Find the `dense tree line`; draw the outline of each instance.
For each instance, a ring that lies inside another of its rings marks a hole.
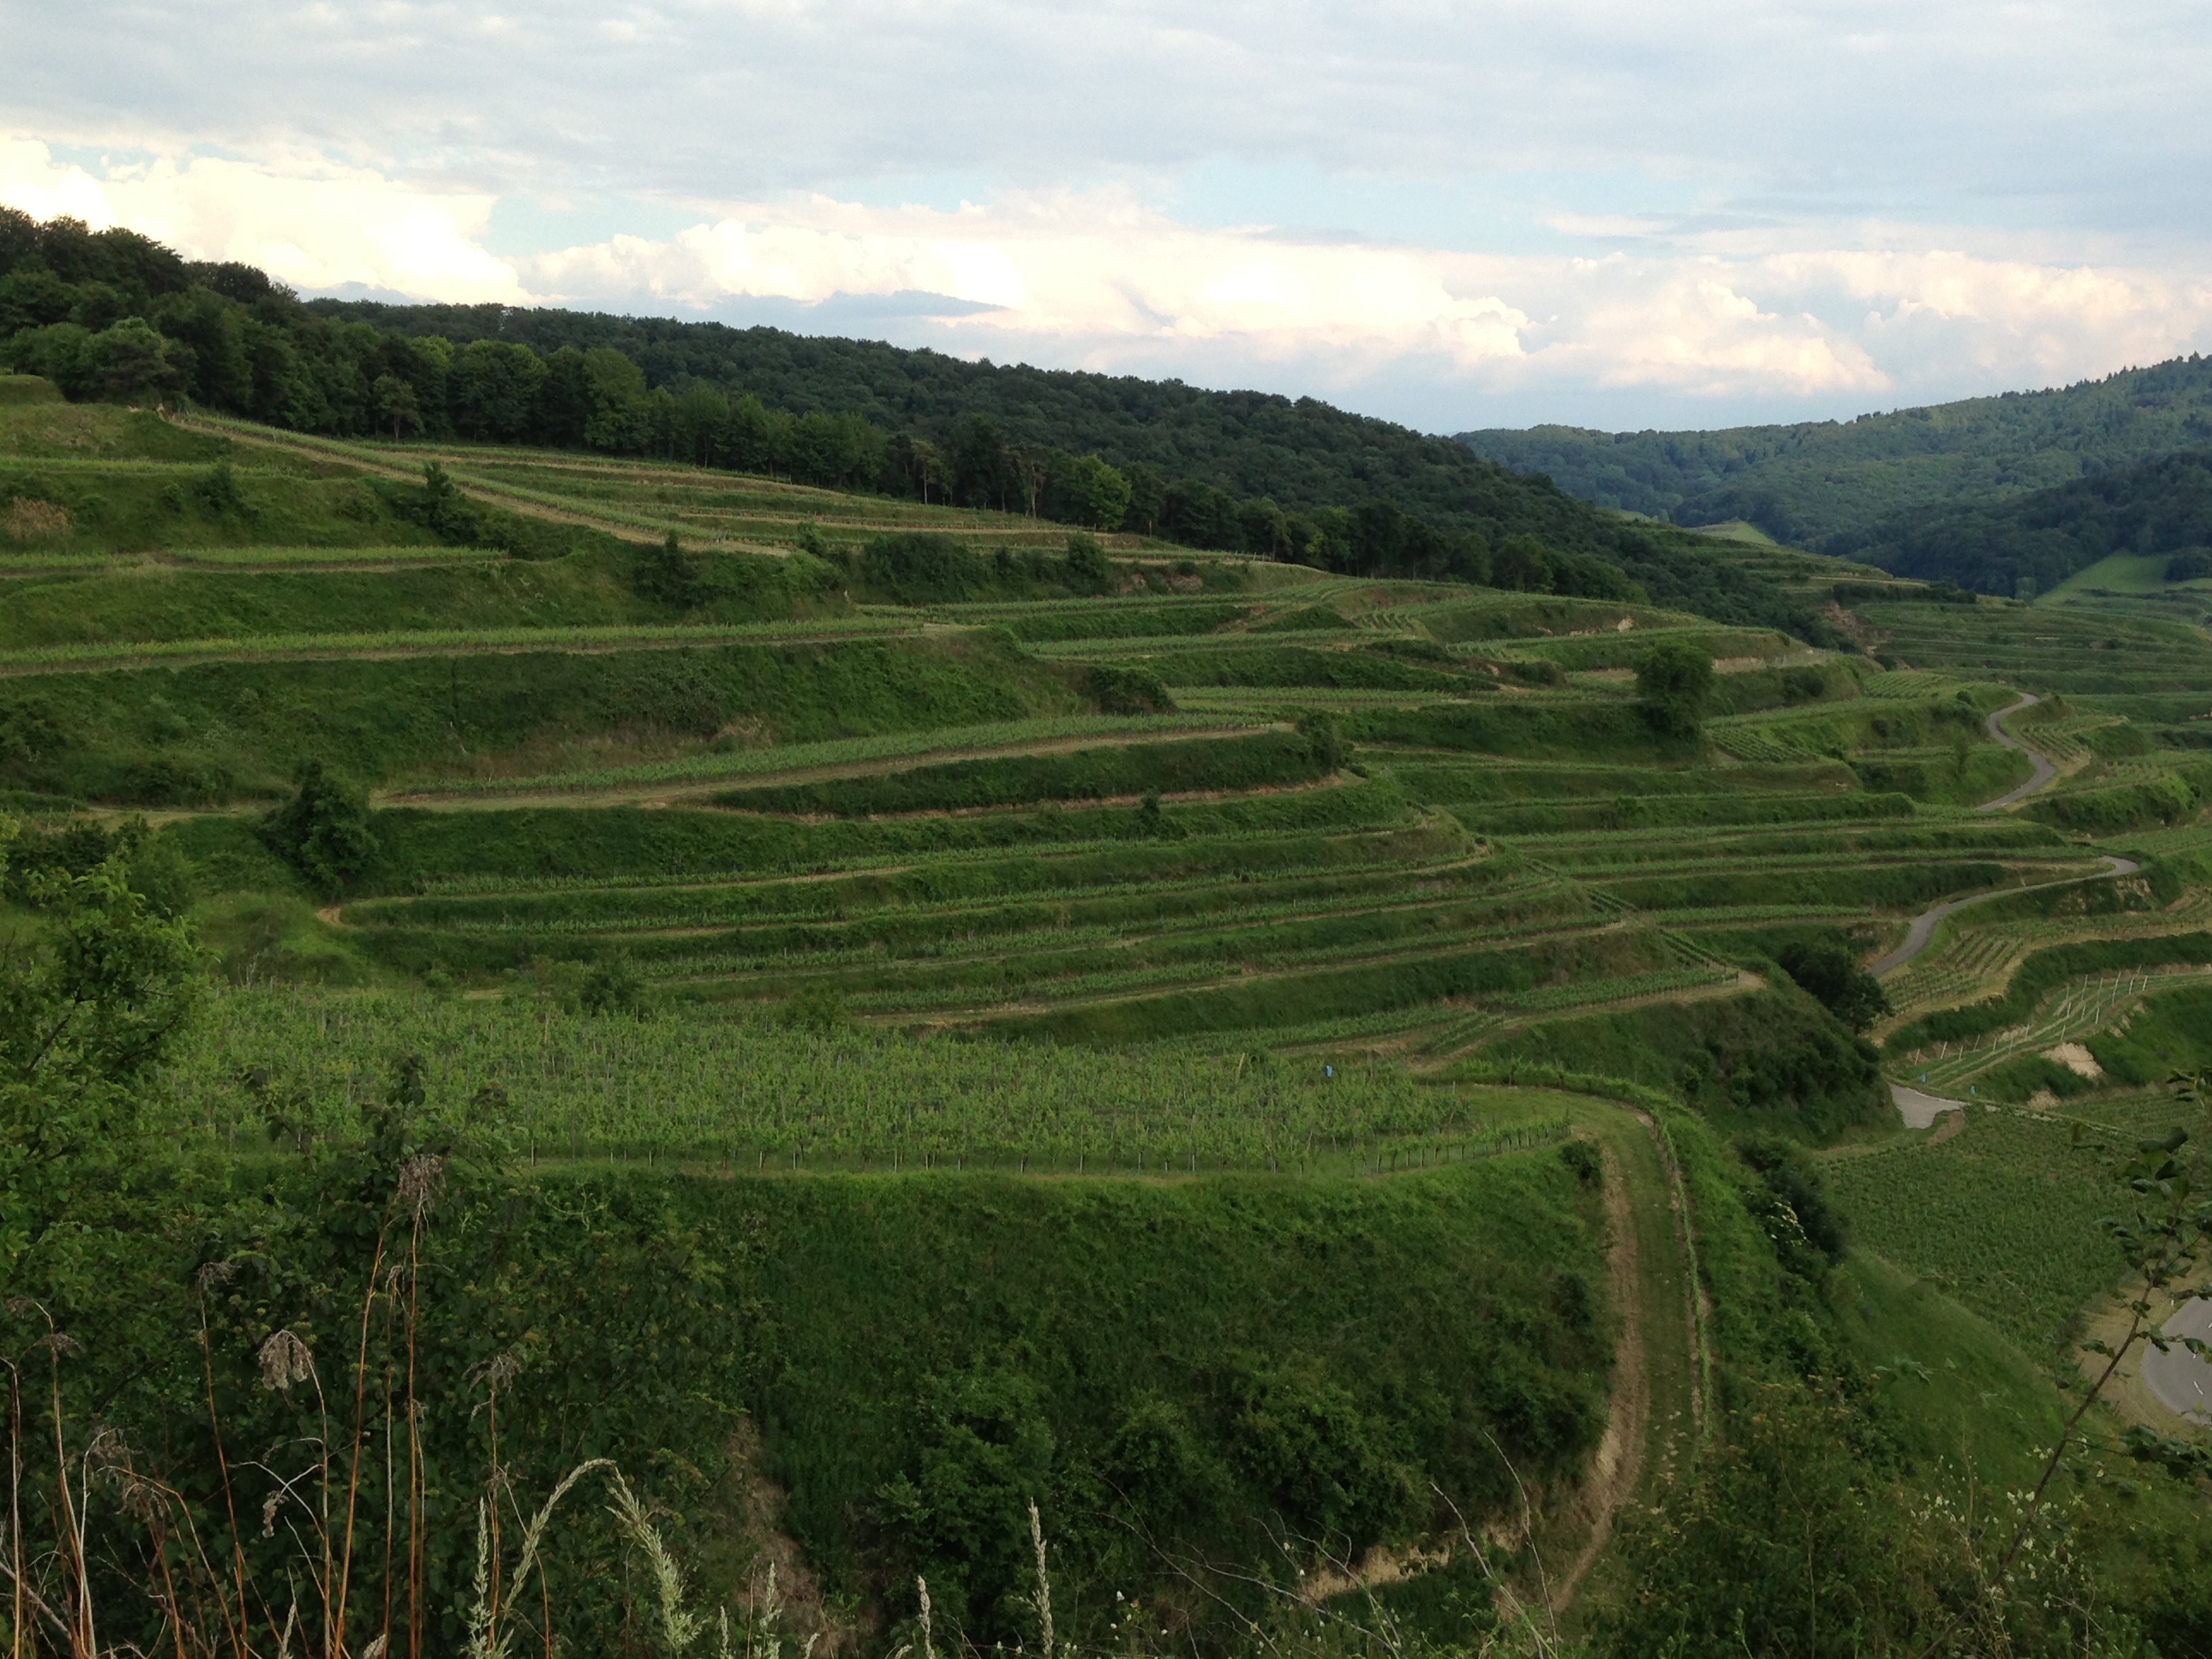
[[[10,368],[52,379],[70,398],[189,403],[307,432],[550,445],[768,474],[816,485],[1024,514],[1086,529],[1129,532],[1200,548],[1304,562],[1346,574],[1468,580],[1526,590],[1669,605],[1826,641],[1826,625],[1800,601],[1701,555],[1678,535],[1644,529],[1474,455],[1462,445],[1301,398],[963,361],[935,352],[784,332],[557,310],[307,301],[247,265],[192,264],[146,237],[0,210],[0,349]]]
[[[2047,591],[2078,572],[2114,554],[2167,555],[2161,569],[2169,580],[2185,580],[2212,570],[2212,449],[2202,449],[2104,473],[2019,497],[1913,509],[1839,542],[1837,550],[1902,574],[2008,597]]]
[[[2014,496],[2212,442],[2212,357],[2193,356],[2062,388],[1995,396],[1832,421],[1702,431],[1607,433],[1560,426],[1467,432],[1459,439],[1477,453],[1526,474],[1541,474],[1592,502],[1695,526],[1742,519],[1781,540],[1840,553],[1830,538],[1863,532],[1904,508],[1970,496]]]

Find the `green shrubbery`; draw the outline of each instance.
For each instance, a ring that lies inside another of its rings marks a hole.
[[[396,629],[450,629],[658,623],[682,621],[686,610],[634,594],[627,578],[628,549],[586,550],[552,562],[470,561],[450,566],[383,570],[177,571],[159,569],[37,580],[18,586],[0,620],[0,647],[24,647],[65,643],[234,638],[289,635],[377,634]],[[782,579],[783,561],[736,556],[713,562],[751,592],[718,596],[708,614],[718,621],[771,620],[788,616],[805,601]]]
[[[143,818],[128,819],[109,830],[93,819],[70,817],[46,828],[19,826],[11,842],[0,848],[0,894],[19,904],[38,904],[37,878],[59,873],[76,879],[88,876],[112,859],[116,860],[128,884],[155,917],[171,920],[189,911],[201,885],[192,864],[172,837],[154,834]]]
[[[763,1393],[761,1419],[775,1471],[792,1485],[794,1529],[842,1578],[877,1551],[949,1590],[959,1626],[973,1638],[1018,1638],[1024,1627],[1012,1598],[1030,1588],[1024,1504],[1039,1500],[1073,1602],[1109,1617],[1111,1588],[1152,1589],[1161,1550],[1257,1563],[1273,1534],[1358,1547],[1423,1524],[1437,1509],[1430,1482],[1483,1510],[1510,1500],[1510,1478],[1481,1437],[1485,1428],[1531,1470],[1556,1468],[1595,1443],[1598,1396],[1576,1370],[1597,1320],[1587,1245],[1577,1246],[1578,1185],[1557,1159],[1535,1157],[1350,1201],[1351,1188],[1223,1185],[1151,1191],[975,1181],[848,1189],[790,1183],[763,1191],[769,1305],[812,1310],[786,1338],[787,1367]],[[1333,1326],[1366,1289],[1312,1290],[1311,1266],[1347,1247],[1406,1276],[1389,1300],[1471,1271],[1454,1309]],[[894,1259],[907,1265],[897,1283],[853,1264]],[[837,1333],[866,1328],[878,1335],[856,1355]],[[1540,1237],[1559,1266],[1529,1278]],[[978,1279],[997,1287],[987,1311],[967,1295]],[[1217,1584],[1236,1608],[1259,1611],[1250,1593]],[[1416,1267],[1405,1251],[1428,1248],[1436,1257]],[[1502,1249],[1501,1227],[1530,1233]],[[1432,1400],[1411,1412],[1383,1401]]]
[[[1840,934],[1785,945],[1776,957],[1778,964],[1855,1035],[1867,1031],[1880,1016],[1889,1012],[1889,1004],[1878,980],[1859,965],[1857,945]]]
[[[1264,1030],[1462,998],[1524,992],[1570,980],[1633,975],[1673,966],[1673,957],[1655,934],[1636,929],[1462,951],[1447,951],[1361,964],[1357,972],[1285,973],[1242,986],[1210,987],[1004,1019],[990,1029],[1006,1036],[1124,1043],[1214,1030]]]
[[[274,470],[236,468],[226,475],[228,487],[217,495],[203,487],[216,476],[212,469],[198,478],[129,465],[49,466],[33,459],[0,459],[0,500],[43,504],[64,515],[40,543],[63,550],[137,552],[158,548],[256,544],[331,546],[435,544],[441,538],[391,506],[374,480],[301,477]]]
[[[0,372],[0,405],[55,404],[63,402],[63,392],[54,383],[40,376]]]
[[[326,896],[335,896],[373,870],[380,851],[363,793],[327,770],[319,760],[312,760],[301,769],[293,798],[270,814],[258,829],[263,840]]]
[[[1848,1225],[1828,1196],[1820,1165],[1799,1146],[1783,1137],[1763,1133],[1745,1137],[1736,1147],[1744,1162],[1760,1176],[1774,1204],[1754,1203],[1753,1213],[1776,1243],[1778,1253],[1787,1263],[1796,1249],[1808,1245],[1832,1266],[1839,1263],[1846,1254]],[[1817,1264],[1797,1269],[1809,1276],[1819,1273]]]
[[[1088,800],[1164,791],[1243,790],[1312,781],[1332,772],[1341,756],[1302,734],[1262,733],[1253,736],[1105,747],[1058,755],[1020,756],[951,763],[803,784],[762,786],[719,793],[713,799],[718,806],[757,812],[854,816],[1018,805],[1045,800]]]
[[[1842,699],[1856,696],[1856,688],[1847,670],[1815,664],[1778,669],[1771,668],[1717,676],[1711,701],[1711,708],[1715,714],[1742,714],[1833,698]]]
[[[1600,801],[1461,805],[1450,810],[1471,828],[1489,833],[1516,835],[1653,828],[1861,822],[1911,817],[1916,804],[1905,794],[1855,793],[1798,797],[1732,793],[1628,795]]]
[[[1488,676],[1449,671],[1361,650],[1323,650],[1284,646],[1267,648],[1180,649],[1145,658],[1146,667],[1182,686],[1303,687],[1427,690],[1470,693],[1491,690]]]
[[[1087,705],[1067,676],[1026,659],[1009,641],[976,634],[939,638],[586,653],[546,652],[354,660],[337,665],[312,660],[215,662],[156,672],[97,672],[10,680],[0,690],[0,782],[86,799],[156,804],[216,802],[274,789],[304,759],[325,758],[362,781],[380,781],[406,769],[475,775],[488,759],[538,741],[630,731],[671,745],[710,744],[732,725],[796,741],[1073,712]]]
[[[1108,1645],[1119,1589],[1221,1641],[1271,1601],[1243,1576],[1288,1574],[1277,1545],[1351,1555],[1449,1520],[1431,1483],[1474,1517],[1505,1511],[1515,1500],[1501,1451],[1532,1480],[1565,1474],[1595,1446],[1603,1421],[1599,1231],[1579,1184],[1555,1157],[1530,1156],[1373,1187],[1232,1182],[1176,1188],[1029,1183],[989,1177],[685,1182],[638,1175],[532,1181],[453,1166],[422,1230],[423,1292],[413,1362],[434,1505],[428,1516],[433,1646],[459,1643],[474,1537],[466,1518],[483,1462],[483,1367],[494,1358],[505,1477],[539,1496],[585,1453],[613,1457],[660,1507],[708,1602],[745,1601],[744,1481],[770,1479],[791,1493],[786,1522],[835,1596],[871,1598],[927,1575],[941,1643],[1014,1644],[1034,1635],[1026,1506],[1037,1502],[1051,1542],[1060,1639]],[[308,1332],[329,1391],[351,1361],[348,1329],[392,1176],[368,1155],[317,1152],[306,1167],[258,1176],[255,1212],[218,1225],[201,1246],[244,1264],[208,1298],[226,1431],[234,1446],[294,1431],[301,1401],[258,1386],[245,1358],[276,1328]],[[563,1632],[603,1653],[643,1638],[602,1573],[611,1540],[581,1503],[549,1535],[549,1577]],[[116,1406],[123,1424],[177,1419],[158,1455],[212,1538],[228,1540],[193,1367],[182,1363],[141,1380]],[[79,1328],[167,1284],[170,1315],[131,1308],[144,1341],[188,1354],[196,1322],[182,1242],[152,1238],[119,1280],[56,1310]],[[382,1559],[386,1494],[378,1459],[363,1471],[356,1547],[365,1565]],[[118,1363],[100,1352],[65,1371],[72,1403],[106,1386]],[[289,1541],[240,1535],[253,1571],[279,1571]],[[378,1628],[381,1572],[364,1567],[356,1624]],[[1198,1597],[1155,1551],[1204,1559]],[[1380,1283],[1324,1269],[1349,1252],[1373,1263]],[[387,1351],[379,1326],[371,1365],[380,1380]],[[432,1101],[419,1115],[458,1115],[459,1103]],[[240,1501],[258,1516],[258,1475]]]
[[[1113,567],[1096,538],[1079,532],[1069,534],[1065,555],[1056,559],[1036,549],[1018,551],[1003,547],[988,557],[952,536],[923,532],[902,532],[876,537],[854,553],[824,555],[841,561],[859,598],[897,605],[922,605],[1062,595],[1091,596],[1110,592],[1115,580]]]
[[[1868,790],[1892,791],[1929,805],[1978,805],[2002,795],[2032,776],[2032,763],[2022,753],[1985,744],[1972,744],[1960,738],[1948,755],[1929,758],[1859,757],[1850,763]]]
[[[1558,596],[1510,598],[1501,594],[1481,594],[1445,602],[1423,609],[1422,620],[1425,629],[1438,641],[1457,643],[1501,639],[1536,639],[1616,629],[1620,621],[1630,620],[1638,627],[1669,626],[1693,620],[1686,616],[1653,611],[1644,605]]]
[[[1085,669],[1080,682],[1085,693],[1104,714],[1138,714],[1173,712],[1175,706],[1168,690],[1158,676],[1146,667],[1099,665]]]
[[[1346,718],[1346,733],[1360,743],[1461,750],[1508,757],[1552,759],[1650,760],[1692,756],[1694,744],[1655,733],[1634,708],[1623,704],[1589,702],[1554,704],[1486,703],[1479,707],[1450,707],[1361,713]]]
[[[2106,760],[2139,757],[2152,753],[2157,746],[2152,733],[2142,727],[2124,720],[2116,724],[2094,727],[2081,735],[2081,741],[2095,756]]]
[[[1812,998],[1784,988],[1712,1000],[1665,1004],[1547,1021],[1504,1036],[1480,1050],[1484,1064],[1507,1071],[1522,1063],[1598,1071],[1680,1094],[1692,1103],[1729,1121],[1771,1124],[1825,1141],[1849,1128],[1877,1121],[1890,1109],[1875,1051],[1825,1012]]]
[[[1018,639],[1029,641],[1148,637],[1212,633],[1245,616],[1249,607],[1233,604],[1149,605],[1137,602],[1104,606],[1059,606],[1037,609],[1006,617],[1003,625]]]
[[[2161,774],[2152,781],[2066,792],[2045,796],[2030,802],[2026,810],[2038,819],[2071,830],[2099,836],[2154,824],[2168,824],[2187,819],[2206,799],[2212,799],[2212,763],[2197,763]]]
[[[1906,907],[2005,883],[2012,874],[2003,865],[1979,860],[1929,860],[1905,864],[1865,864],[1856,866],[1766,871],[1738,869],[1652,876],[1605,876],[1597,881],[1605,890],[1643,908],[1713,908],[1759,904]]]
[[[1420,799],[1443,804],[1566,799],[1581,804],[1600,797],[1616,799],[1696,796],[1712,799],[1760,801],[1777,795],[1802,802],[1814,791],[1838,799],[1856,787],[1853,773],[1839,763],[1810,759],[1795,765],[1734,766],[1724,769],[1664,769],[1624,765],[1509,764],[1422,757],[1393,760],[1392,773]]]
[[[2163,908],[2180,896],[2184,888],[2183,873],[2168,860],[2148,860],[2137,872],[2128,876],[2096,875],[2069,879],[2042,874],[2032,878],[2032,884],[2015,892],[1997,896],[1977,907],[1976,921],[1980,924],[2036,918],[2066,918],[2139,914]]]
[[[376,814],[386,886],[404,891],[409,883],[447,878],[597,878],[614,884],[638,877],[775,875],[830,867],[842,861],[1031,848],[1042,851],[1135,837],[1126,809],[1018,811],[974,817],[809,823],[694,809],[512,807],[461,813],[394,808]],[[1403,797],[1378,782],[1237,800],[1174,804],[1167,815],[1191,837],[1333,832],[1395,824],[1406,818]],[[228,819],[195,819],[164,832],[188,842],[196,861],[209,862],[234,854],[237,838]]]

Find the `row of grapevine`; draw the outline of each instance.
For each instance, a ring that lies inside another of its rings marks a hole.
[[[236,1146],[271,1139],[284,1146],[359,1134],[362,1107],[382,1099],[402,1054],[420,1058],[429,1115],[466,1127],[514,1157],[696,1156],[750,1165],[757,1159],[876,1168],[947,1162],[999,1165],[1018,1160],[1126,1170],[1266,1168],[1382,1154],[1408,1137],[1497,1151],[1555,1138],[1564,1127],[1480,1115],[1462,1092],[1417,1084],[1398,1067],[1353,1066],[1332,1074],[1318,1062],[912,1039],[851,1028],[816,1034],[761,1023],[581,1015],[496,1001],[236,990],[218,999],[165,1078],[162,1097],[172,1133]]]

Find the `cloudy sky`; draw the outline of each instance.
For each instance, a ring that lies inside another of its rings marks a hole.
[[[1611,428],[1823,417],[2092,376],[2212,345],[2212,0],[1413,0],[1366,6],[1305,0],[1105,0],[1081,8],[1015,0],[538,0],[536,4],[0,0],[0,202],[146,230],[197,256],[255,262],[304,291],[585,306],[864,335],[960,353],[1311,394],[1437,431],[1557,420]]]

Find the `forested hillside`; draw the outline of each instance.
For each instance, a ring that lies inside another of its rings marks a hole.
[[[1478,454],[1526,475],[1546,474],[1563,489],[1601,505],[1696,526],[1747,520],[1778,540],[1839,552],[1904,509],[1972,496],[1996,499],[2046,489],[2212,441],[2212,359],[2193,356],[2059,389],[2012,393],[1837,421],[1690,432],[1603,433],[1560,426],[1466,432],[1460,440]]]
[[[74,399],[188,404],[308,433],[532,444],[684,462],[933,503],[1001,509],[1078,526],[1314,564],[1346,574],[1449,579],[1606,599],[1645,599],[1727,622],[1779,627],[1820,644],[1837,642],[1814,611],[1758,577],[1716,563],[1680,532],[1627,525],[1541,480],[1520,477],[1451,441],[1302,398],[979,362],[876,343],[559,310],[306,302],[250,266],[193,264],[148,238],[0,210],[0,350],[8,367],[46,378]]]
[[[1948,581],[1984,592],[2011,596],[2050,591],[2069,577],[2114,554],[2166,555],[2166,580],[2178,582],[2212,574],[2212,452],[2197,449],[2026,495],[1923,507],[1898,514],[1863,532],[1842,532],[1828,539],[1829,548],[1903,574]]]

